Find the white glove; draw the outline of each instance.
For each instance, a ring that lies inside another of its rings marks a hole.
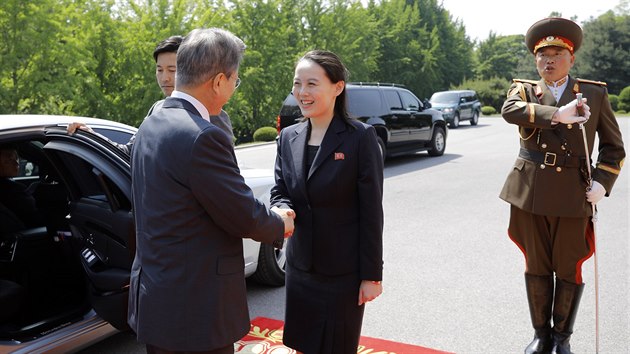
[[[590,190],[586,192],[586,197],[587,201],[593,204],[596,204],[605,196],[606,192],[605,188],[598,182],[597,181],[593,181]]]
[[[559,108],[552,118],[552,123],[559,123],[568,124],[583,123],[587,121],[590,117],[590,107],[586,103],[586,97],[581,100],[583,101],[582,105],[584,114],[584,116],[577,116],[577,99],[575,99],[566,105]]]

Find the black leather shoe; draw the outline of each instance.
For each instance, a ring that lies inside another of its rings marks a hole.
[[[524,352],[526,354],[550,354],[553,346],[553,339],[550,333],[540,335],[536,333],[532,341],[526,348]]]

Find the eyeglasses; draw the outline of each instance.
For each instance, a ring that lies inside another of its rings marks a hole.
[[[235,82],[235,89],[239,87],[241,83],[241,79],[239,78],[237,78]]]

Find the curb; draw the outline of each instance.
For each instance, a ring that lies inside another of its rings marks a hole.
[[[239,149],[243,149],[251,147],[263,146],[266,145],[274,144],[276,143],[275,139],[274,141],[268,142],[263,142],[249,143],[241,145],[235,146],[234,148],[235,150]]]

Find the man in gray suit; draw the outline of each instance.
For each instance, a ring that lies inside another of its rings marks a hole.
[[[247,333],[250,326],[246,295],[242,238],[247,237],[282,248],[283,236],[293,231],[293,211],[269,210],[255,198],[240,173],[229,135],[211,122],[210,117],[220,114],[223,105],[229,100],[239,83],[238,70],[245,46],[239,38],[223,29],[195,29],[186,36],[178,51],[175,90],[165,101],[161,109],[156,111],[140,125],[132,150],[132,185],[137,247],[131,274],[128,322],[140,341],[146,344],[148,353],[180,353],[184,352],[233,353],[233,343]]]

